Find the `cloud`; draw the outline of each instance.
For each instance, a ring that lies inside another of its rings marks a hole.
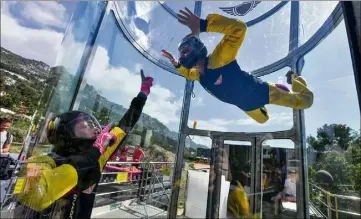
[[[151,20],[152,12],[153,8],[157,6],[158,4],[157,2],[149,1],[136,1],[135,4],[137,13],[137,17],[141,17],[143,19],[148,22]]]
[[[203,97],[199,96],[197,97],[195,97],[191,103],[192,105],[193,103],[196,107],[200,107],[205,106]]]
[[[1,6],[4,6],[1,11],[1,46],[6,48],[15,53],[27,58],[38,60],[42,61],[50,65],[53,65],[58,50],[61,44],[61,41],[63,37],[63,34],[50,29],[34,29],[22,26],[15,18],[11,16],[8,10],[8,5],[2,2],[1,1]]]
[[[156,7],[158,3],[156,2],[148,1],[150,2],[142,1],[135,1],[134,3],[135,5],[136,15],[130,17],[126,16],[131,9],[130,9],[128,4],[126,3],[119,2],[115,3],[117,4],[121,7],[121,11],[125,16],[125,17],[128,22],[128,27],[131,31],[134,34],[136,43],[142,46],[143,49],[148,50],[152,50],[151,45],[151,41],[150,43],[149,39],[152,39],[152,31],[148,32],[150,33],[145,34],[144,30],[142,30],[140,26],[137,26],[136,22],[136,18],[139,18],[143,20],[148,24],[149,26],[151,21],[151,17],[155,15],[152,12],[154,8],[155,7]]]
[[[52,27],[65,28],[68,20],[68,15],[65,7],[61,4],[57,2],[53,1],[29,1],[27,2],[19,2],[23,7],[21,14],[23,18],[30,20],[45,27]]]
[[[138,70],[141,68],[141,64],[136,64],[134,69],[128,69],[124,67],[113,67],[109,65],[109,58],[107,50],[103,47],[99,46],[96,51],[93,64],[90,69],[87,79],[89,84],[93,85],[98,91],[102,91],[103,95],[109,100],[122,105],[128,107],[133,97],[135,97],[139,91],[140,87],[141,78]],[[152,88],[147,103],[144,108],[144,113],[145,113],[157,119],[161,122],[166,125],[179,122],[179,114],[182,104],[182,99],[177,97],[173,92],[159,84],[155,84]]]
[[[217,118],[213,118],[209,120],[197,120],[197,129],[216,131],[226,132],[230,131],[234,131],[237,127],[243,126],[264,127],[268,127],[277,125],[280,126],[279,130],[283,130],[281,126],[290,127],[293,123],[293,113],[291,112],[289,113],[283,112],[279,113],[270,113],[270,119],[264,124],[260,124],[255,121],[250,117],[239,119],[232,120],[228,120]],[[210,147],[211,147],[211,138],[207,137],[192,136],[194,142]],[[193,120],[188,120],[188,127],[193,127]]]
[[[56,57],[55,61],[54,66],[64,66],[70,74],[75,75],[76,72],[78,68],[79,63],[83,54],[85,46],[85,42],[80,42],[75,40],[75,38],[73,34],[73,26],[69,24],[68,29],[71,31],[68,31],[66,36],[64,37],[62,42],[57,51],[56,50],[57,55],[54,54],[54,58]]]
[[[193,136],[190,137],[192,141],[198,144],[205,146],[209,148],[211,148],[212,144],[212,139],[209,137]]]
[[[247,117],[239,119],[231,120],[227,120],[219,118],[214,118],[207,120],[197,120],[197,128],[200,129],[207,130],[220,131],[225,132],[230,131],[230,128],[234,128],[236,126],[242,126],[246,125],[251,126],[269,126],[280,125],[287,126],[292,125],[293,121],[293,113],[291,112],[281,112],[279,113],[271,113],[269,114],[270,118],[265,124],[262,124],[258,123],[250,117]],[[188,121],[188,126],[191,127],[193,126],[193,120]]]

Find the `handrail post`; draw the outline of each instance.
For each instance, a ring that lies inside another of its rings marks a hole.
[[[340,218],[338,216],[338,200],[336,196],[334,197],[335,199],[335,209],[336,219]]]
[[[327,207],[328,219],[331,219],[332,217],[332,212],[331,199],[331,195],[328,191],[327,196]]]

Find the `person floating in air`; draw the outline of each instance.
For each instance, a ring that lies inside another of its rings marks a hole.
[[[220,100],[238,107],[255,120],[260,123],[265,123],[269,118],[265,104],[272,104],[289,107],[296,109],[306,109],[312,106],[313,102],[313,94],[307,87],[306,81],[301,77],[297,76],[295,72],[289,71],[286,75],[288,83],[292,85],[291,92],[285,85],[266,82],[242,70],[236,59],[238,51],[243,42],[246,35],[247,25],[240,20],[228,18],[218,14],[209,14],[206,19],[201,19],[192,13],[189,9],[185,8],[186,11],[180,10],[178,17],[178,21],[182,24],[187,26],[192,31],[181,42],[178,48],[179,54],[179,60],[175,59],[172,54],[165,50],[162,50],[163,56],[169,59],[176,68],[179,73],[189,80],[198,80],[205,90]],[[198,36],[202,32],[215,32],[224,34],[223,38],[211,54],[207,56],[207,49]]]
[[[21,174],[17,183],[18,187],[23,188],[21,192],[15,196],[18,204],[14,213],[14,218],[90,218],[95,197],[95,191],[101,177],[101,173],[108,160],[117,150],[122,149],[124,141],[135,125],[140,117],[154,80],[150,77],[145,77],[141,70],[142,81],[140,93],[132,100],[130,107],[114,128],[109,125],[102,130],[100,125],[96,118],[87,113],[79,111],[72,111],[61,114],[49,121],[47,128],[47,136],[50,143],[54,145],[53,152],[47,155],[37,156],[32,157],[26,162],[26,166]]]

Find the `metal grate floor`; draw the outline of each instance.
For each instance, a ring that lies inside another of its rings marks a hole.
[[[153,218],[165,217],[167,216],[167,212],[162,209],[149,205],[144,205],[141,203],[132,202],[132,200],[129,200],[115,204],[108,205],[93,209],[92,218],[150,218],[155,217]]]

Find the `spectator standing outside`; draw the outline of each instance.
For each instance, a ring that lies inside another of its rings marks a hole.
[[[141,161],[144,157],[144,153],[142,149],[139,145],[136,145],[133,153],[133,162],[141,162]]]
[[[13,138],[12,134],[7,130],[11,127],[12,122],[13,121],[7,118],[0,118],[0,140],[1,154],[10,152],[10,146],[12,142]]]

